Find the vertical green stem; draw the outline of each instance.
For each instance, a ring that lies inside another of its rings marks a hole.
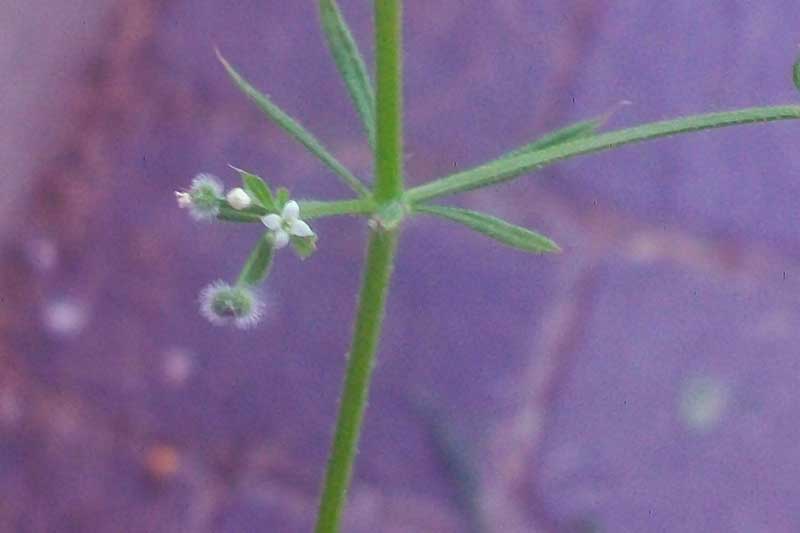
[[[386,295],[392,272],[397,239],[397,231],[387,232],[377,229],[372,232],[369,243],[351,352],[349,356],[343,393],[340,403],[334,440],[327,466],[322,497],[317,518],[316,533],[338,533],[345,503],[367,400],[369,388],[384,312]]]
[[[345,504],[368,397],[371,377],[380,336],[386,297],[393,267],[398,236],[396,230],[389,231],[376,226],[370,236],[356,320],[333,442],[327,466],[315,532],[320,533],[338,533]],[[376,176],[374,198],[378,208],[388,205],[401,197],[404,191],[402,175],[402,45],[401,37],[402,0],[375,0],[377,81],[376,108],[377,133],[375,159]]]
[[[375,0],[376,52],[376,77],[377,81],[376,98],[377,137],[376,142],[376,178],[374,192],[374,197],[379,204],[384,204],[401,196],[403,192],[403,159],[402,86],[402,0]]]

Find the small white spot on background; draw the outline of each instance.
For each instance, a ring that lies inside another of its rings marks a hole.
[[[80,333],[87,326],[89,319],[88,312],[85,306],[74,301],[65,299],[51,301],[47,303],[43,311],[43,318],[44,324],[47,330],[54,334],[62,336],[74,336]]]

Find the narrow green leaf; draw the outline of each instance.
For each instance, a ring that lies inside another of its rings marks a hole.
[[[275,203],[278,211],[282,210],[285,204],[289,201],[290,193],[288,189],[284,187],[279,187],[276,191],[276,196]]]
[[[244,188],[251,197],[262,207],[271,212],[278,212],[274,199],[270,190],[266,183],[258,176],[242,169],[229,165],[233,169],[240,173]]]
[[[507,159],[515,156],[549,148],[556,145],[591,136],[595,134],[598,128],[602,125],[605,120],[604,117],[590,120],[579,122],[557,130],[541,137],[533,142],[501,155],[498,159]]]
[[[374,149],[375,145],[375,102],[374,91],[362,56],[347,24],[335,0],[320,0],[319,5],[321,21],[329,47],[338,69],[347,87],[349,94],[360,117],[368,137],[370,146]]]
[[[745,109],[735,111],[700,115],[653,123],[580,139],[556,145],[545,149],[491,162],[472,169],[457,173],[411,189],[407,193],[407,200],[414,203],[504,182],[559,161],[586,154],[610,149],[625,145],[677,134],[744,124],[782,120],[800,120],[800,106],[777,106]]]
[[[578,122],[556,130],[542,136],[530,143],[502,155],[497,159],[504,159],[523,154],[552,147],[561,144],[584,138],[590,137],[598,133],[598,129],[604,125],[619,109],[632,103],[624,99],[618,103],[605,113],[592,119]]]
[[[800,90],[800,58],[798,58],[793,67],[793,80],[795,85],[798,90]]]
[[[309,237],[301,237],[291,236],[291,243],[297,255],[302,259],[306,259],[316,251],[317,236],[316,235]]]
[[[269,118],[321,160],[328,167],[343,179],[348,186],[361,196],[367,196],[369,192],[365,185],[346,168],[308,131],[271,101],[269,97],[261,93],[246,81],[217,50],[217,57],[223,65],[232,79],[237,85]]]
[[[270,232],[265,232],[261,237],[252,251],[239,276],[237,284],[241,285],[256,286],[262,282],[266,277],[269,271],[272,261],[274,253]]]
[[[221,201],[217,218],[224,221],[248,223],[260,222],[261,218],[269,213],[263,207],[254,205],[244,210],[239,210],[235,209],[228,204],[227,201]]]
[[[527,229],[516,226],[497,218],[477,212],[465,209],[430,205],[414,205],[414,211],[442,217],[462,224],[504,244],[524,251],[536,253],[560,252],[561,250],[557,244],[545,236]]]

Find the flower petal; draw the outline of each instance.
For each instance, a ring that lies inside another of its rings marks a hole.
[[[279,249],[284,247],[290,242],[290,237],[288,233],[282,229],[273,232],[273,240],[275,249]]]
[[[262,223],[271,230],[276,231],[280,230],[282,225],[283,220],[282,217],[276,214],[269,214],[261,218]]]
[[[308,224],[301,220],[297,219],[290,222],[289,227],[289,233],[296,236],[301,237],[310,237],[314,235],[314,233],[308,225]]]
[[[191,206],[192,202],[191,196],[189,193],[181,191],[175,191],[175,195],[179,208],[187,208]]]
[[[286,203],[282,211],[282,218],[288,222],[291,222],[299,218],[299,206],[296,201],[293,200]]]

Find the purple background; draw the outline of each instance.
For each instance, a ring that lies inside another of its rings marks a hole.
[[[13,1],[0,5],[0,399],[0,532],[302,532],[310,529],[335,413],[357,292],[366,227],[362,219],[334,218],[316,222],[320,251],[306,263],[281,253],[265,290],[269,313],[259,329],[244,333],[211,327],[197,313],[196,294],[208,281],[234,277],[259,231],[256,226],[198,225],[175,207],[172,191],[185,186],[197,171],[214,172],[233,185],[229,163],[252,170],[303,198],[344,198],[348,191],[315,160],[263,118],[231,84],[212,54],[216,44],[243,74],[306,125],[359,175],[371,174],[369,151],[317,27],[314,1],[133,0]],[[797,139],[800,124],[784,123],[724,130],[665,140],[566,162],[497,189],[462,194],[453,201],[548,233],[565,249],[559,257],[530,257],[438,220],[419,217],[405,227],[345,531],[350,532],[787,532],[800,530],[798,344],[800,340]],[[692,113],[799,101],[791,80],[800,11],[796,1],[410,0],[406,4],[407,172],[412,185],[469,167],[568,122],[602,114],[624,99],[634,102],[613,116],[611,128]],[[435,437],[445,431],[470,461],[479,511],[471,513]],[[367,1],[340,0],[364,50],[371,59],[371,10]],[[436,412],[431,418],[413,407],[421,401]]]

